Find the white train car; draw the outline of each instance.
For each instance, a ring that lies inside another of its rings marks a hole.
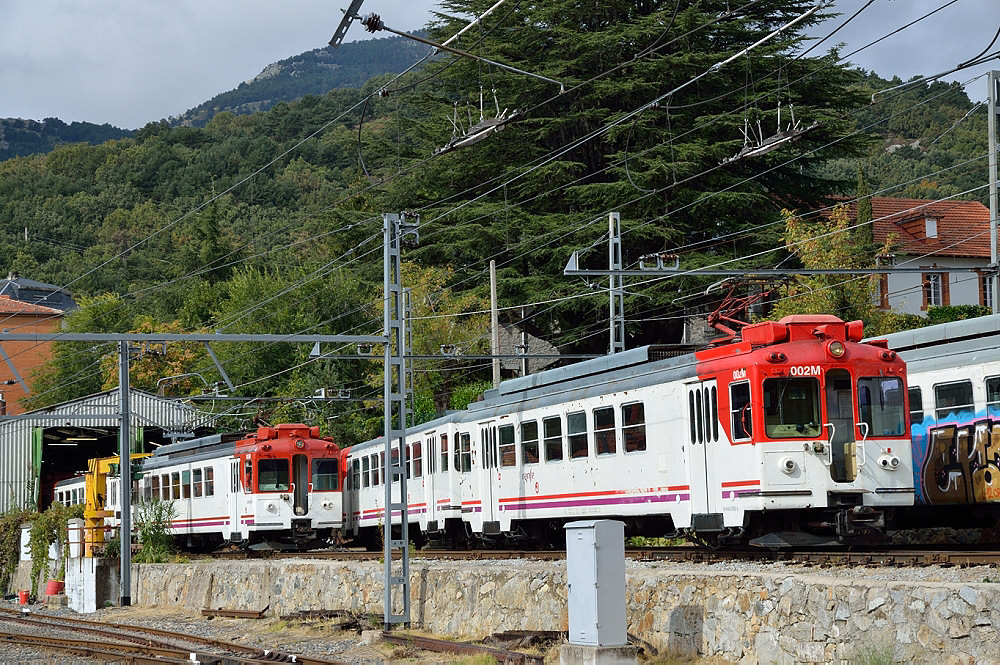
[[[991,315],[901,332],[886,336],[888,343],[907,363],[915,497],[915,509],[899,513],[893,526],[903,529],[917,526],[992,527],[1000,520],[1000,315]]]
[[[83,475],[58,481],[54,487],[53,500],[62,504],[67,507],[80,504],[85,504],[86,500],[85,489],[86,477]]]
[[[796,542],[829,542],[882,530],[888,511],[912,504],[914,491],[906,417],[904,363],[881,342],[861,343],[861,322],[845,323],[833,316],[797,316],[744,327],[740,341],[679,357],[668,357],[657,347],[641,348],[505,382],[467,409],[408,430],[404,454],[409,522],[420,529],[412,535],[459,541],[477,537],[512,542],[525,538],[540,543],[559,543],[564,522],[582,518],[613,518],[625,521],[627,533],[646,535],[681,533],[718,543],[755,539],[761,544],[783,544],[776,532],[794,531]],[[381,438],[346,449],[345,530],[373,545],[383,524],[386,469]]]
[[[327,543],[342,526],[340,451],[330,438],[320,438],[319,428],[298,424],[260,428],[251,435],[230,434],[210,436],[159,447],[143,464],[139,491],[142,497],[172,502],[175,511],[171,533],[189,548],[213,548],[225,542],[263,549],[306,548]]]

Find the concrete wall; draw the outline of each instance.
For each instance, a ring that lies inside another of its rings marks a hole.
[[[837,662],[879,650],[892,651],[897,661],[939,663],[1000,662],[1000,641],[994,640],[995,626],[1000,626],[1000,585],[989,583],[906,582],[779,573],[694,572],[667,567],[629,566],[626,577],[628,632],[667,652],[721,657],[744,663],[783,663]],[[272,560],[134,566],[132,600],[135,605],[204,608],[270,609],[268,613],[280,615],[306,609],[349,609],[382,617],[382,563]],[[504,629],[567,630],[565,563],[536,562],[415,562],[411,562],[412,619],[431,633],[476,638]]]

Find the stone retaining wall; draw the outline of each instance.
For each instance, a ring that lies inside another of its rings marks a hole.
[[[893,653],[897,662],[955,663],[1000,662],[1000,641],[994,639],[995,626],[1000,626],[1000,585],[989,583],[919,583],[780,573],[715,572],[700,573],[663,567],[629,566],[626,576],[629,633],[669,653],[717,656],[742,663],[841,663],[878,651]],[[376,562],[272,561],[139,565],[133,568],[133,604],[190,608],[269,608],[269,614],[281,615],[307,609],[345,609],[382,616],[382,564]],[[566,630],[568,622],[565,564],[541,562],[411,562],[411,618],[433,634],[478,638],[500,630]]]

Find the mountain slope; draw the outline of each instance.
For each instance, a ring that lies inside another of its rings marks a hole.
[[[346,87],[360,87],[372,77],[384,74],[401,72],[430,51],[430,47],[402,37],[393,37],[354,42],[342,45],[336,49],[329,47],[310,51],[270,64],[254,78],[240,84],[237,88],[220,94],[177,117],[170,118],[170,125],[204,126],[217,112],[228,111],[238,114],[246,114],[269,109],[281,101],[292,101],[309,94],[322,95],[332,89]]]

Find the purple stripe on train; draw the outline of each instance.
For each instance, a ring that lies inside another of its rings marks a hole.
[[[722,490],[722,498],[739,498],[746,495],[759,496],[760,492],[759,488],[753,488],[755,489],[737,490]]]
[[[690,501],[690,493],[683,493],[679,494],[641,495],[626,495],[609,498],[593,499],[594,498],[563,501],[537,502],[513,502],[500,505],[500,510],[522,510],[552,508],[577,507],[609,505],[620,505]]]

